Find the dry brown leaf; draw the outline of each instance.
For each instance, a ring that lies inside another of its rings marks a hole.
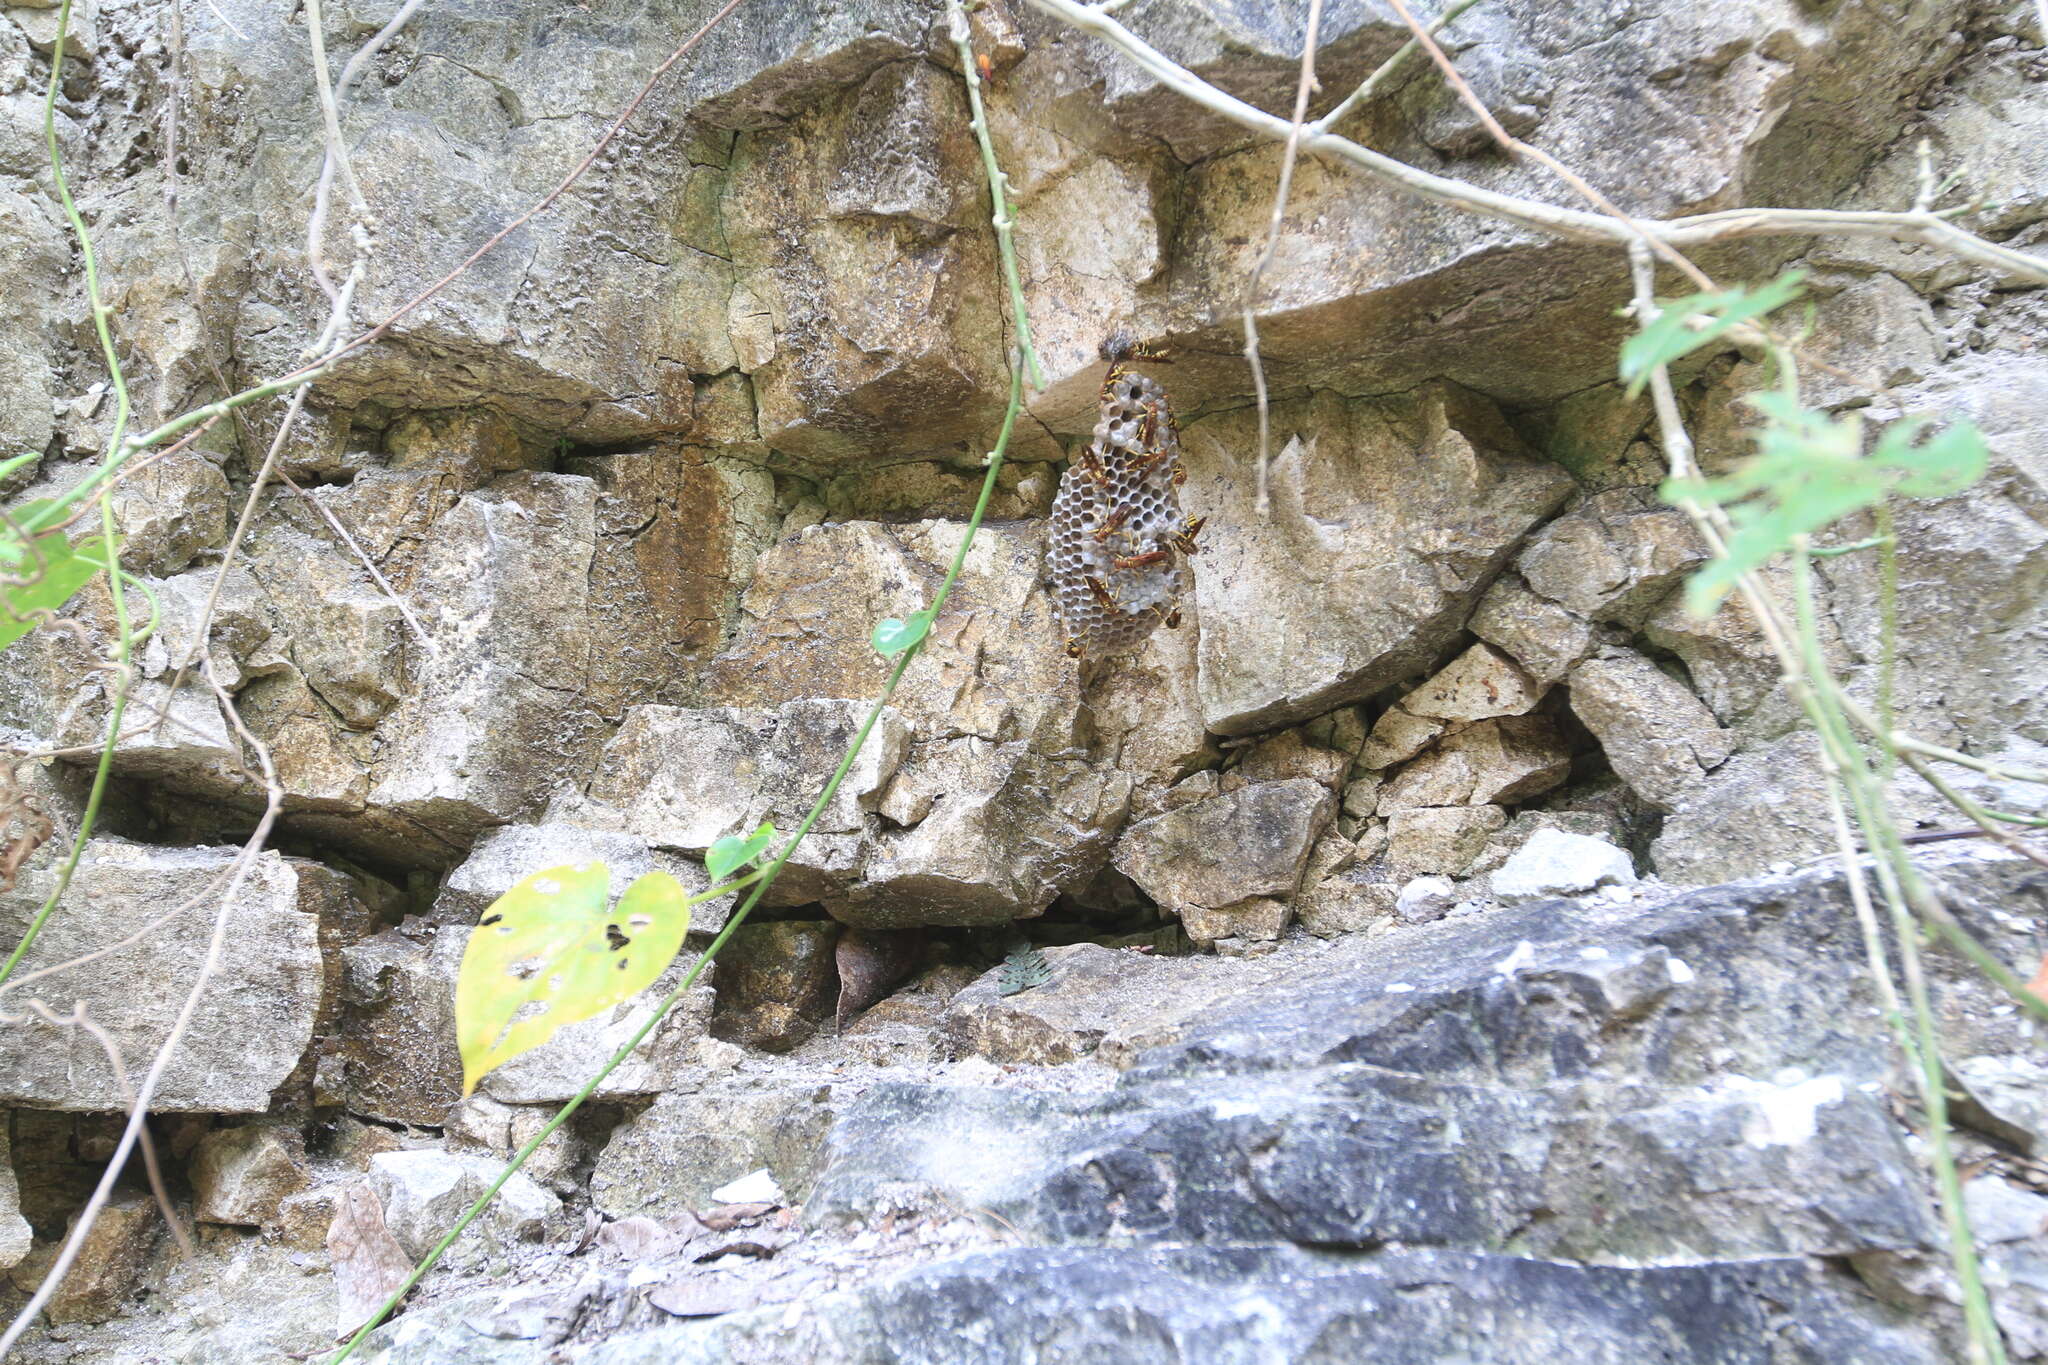
[[[842,1032],[851,1019],[880,1000],[915,970],[925,938],[921,930],[883,931],[848,928],[841,933],[834,953],[841,987],[836,1012],[836,1028]]]
[[[350,1335],[377,1310],[412,1272],[412,1264],[385,1224],[381,1203],[366,1183],[350,1187],[341,1196],[326,1239],[337,1289],[337,1338]]]

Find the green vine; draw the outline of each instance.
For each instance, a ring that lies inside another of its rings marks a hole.
[[[126,598],[110,489],[102,488],[99,498],[102,557],[115,624],[113,647],[114,689],[103,740],[87,800],[55,884],[0,969],[0,984],[9,978],[30,949],[71,884],[98,817],[110,779],[115,748],[133,684],[132,653],[154,630],[158,621],[154,609],[148,629],[133,633]],[[102,298],[91,236],[70,192],[54,123],[73,0],[62,0],[42,113],[46,150],[59,200],[79,248],[92,318],[116,400],[112,431],[93,486],[99,486],[125,456],[123,452],[132,403],[110,328],[111,310]],[[22,535],[21,558],[27,561],[36,530],[56,523],[58,510],[83,496],[84,484],[24,517],[11,520],[6,544],[12,549],[12,535]]]
[[[493,1182],[464,1212],[407,1278],[329,1361],[337,1365],[353,1356],[365,1338],[385,1320],[542,1145],[636,1049],[686,993],[756,907],[834,797],[927,638],[930,629],[959,578],[994,491],[1023,400],[1026,369],[1037,370],[1009,229],[1011,217],[1003,178],[991,144],[978,93],[972,49],[966,37],[965,16],[956,2],[948,6],[955,38],[961,47],[975,129],[988,173],[998,244],[1010,290],[1018,347],[1011,364],[1008,403],[972,515],[947,572],[929,606],[884,637],[883,624],[877,627],[877,645],[897,660],[848,747],[818,797],[781,850],[758,875],[751,891],[674,989],[661,999],[646,1021],[511,1159]]]

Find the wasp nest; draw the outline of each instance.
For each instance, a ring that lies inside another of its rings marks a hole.
[[[1160,624],[1179,626],[1178,604],[1192,582],[1185,560],[1194,553],[1200,523],[1183,520],[1176,490],[1185,480],[1177,429],[1166,394],[1155,380],[1125,368],[1131,359],[1165,359],[1134,345],[1125,333],[1104,343],[1102,354],[1113,365],[1102,391],[1100,414],[1091,441],[1064,474],[1052,509],[1049,556],[1051,592],[1068,634],[1069,655],[1096,657],[1133,650]]]

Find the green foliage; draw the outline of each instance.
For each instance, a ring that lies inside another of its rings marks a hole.
[[[61,530],[53,529],[23,541],[16,532],[0,522],[0,649],[4,649],[36,626],[31,613],[57,610],[106,566],[104,541],[81,550],[73,549]],[[8,517],[18,525],[50,505],[46,502],[30,502],[11,510]],[[0,472],[19,466],[11,460]]]
[[[657,979],[679,952],[690,921],[690,899],[673,876],[656,870],[636,880],[611,912],[606,910],[611,875],[605,863],[596,861],[546,869],[527,877],[491,904],[470,936],[459,971],[456,994],[456,1028],[466,1096],[493,1068],[542,1044],[564,1026],[591,1017],[640,993]]]
[[[1049,982],[1051,975],[1050,964],[1039,949],[1028,942],[1021,942],[1005,958],[999,978],[999,993],[1004,996],[1014,995]]]
[[[876,624],[871,635],[873,649],[885,657],[894,657],[922,641],[929,632],[932,622],[931,611],[913,613],[908,619],[885,618]]]
[[[713,884],[722,883],[740,869],[756,861],[776,838],[776,829],[772,822],[765,822],[751,835],[743,838],[737,835],[724,836],[713,843],[706,853],[704,862]]]
[[[1736,326],[1764,316],[1800,295],[1804,275],[1800,270],[1792,270],[1755,289],[1740,288],[1697,294],[1665,303],[1656,321],[1629,338],[1621,347],[1619,371],[1631,399],[1639,393],[1657,367],[1668,364],[1717,339]]]
[[[1916,497],[1946,496],[1967,488],[1983,475],[1989,455],[1981,435],[1971,422],[1959,421],[1922,442],[1926,419],[1911,418],[1892,423],[1869,454],[1862,453],[1862,423],[1853,415],[1837,418],[1803,408],[1785,394],[1765,391],[1746,400],[1765,414],[1766,423],[1758,434],[1758,454],[1723,478],[1667,479],[1660,493],[1667,503],[1691,501],[1724,508],[1734,528],[1724,556],[1711,561],[1688,582],[1687,604],[1695,614],[1708,615],[1742,575],[1757,569],[1800,537],[1810,535],[1853,513],[1877,506],[1893,493]]]

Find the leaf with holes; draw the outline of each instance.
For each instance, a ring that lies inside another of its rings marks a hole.
[[[1753,290],[1741,288],[1689,296],[1661,304],[1658,319],[1627,340],[1620,350],[1620,376],[1628,384],[1628,397],[1636,396],[1657,366],[1668,364],[1721,337],[1736,326],[1764,316],[1799,296],[1804,275],[1802,271],[1792,270]]]
[[[721,883],[762,855],[777,836],[773,822],[764,822],[753,834],[744,838],[736,835],[725,836],[715,841],[706,852],[705,865],[714,885]]]
[[[874,627],[871,638],[872,648],[885,657],[893,657],[919,643],[929,632],[932,622],[929,612],[916,612],[906,619],[885,618]]]
[[[1758,454],[1721,477],[1666,480],[1660,495],[1669,503],[1695,502],[1723,507],[1733,529],[1724,556],[1709,562],[1687,584],[1687,604],[1696,615],[1707,616],[1740,578],[1791,547],[1797,537],[1813,535],[1849,515],[1877,505],[1893,493],[1916,497],[1947,496],[1961,491],[1981,478],[1988,464],[1988,450],[1979,430],[1963,420],[1922,441],[1926,420],[1912,417],[1894,422],[1866,455],[1863,451],[1863,428],[1855,414],[1838,418],[1803,408],[1786,395],[1765,391],[1747,399],[1767,417],[1757,436]]]
[[[105,567],[104,542],[90,543],[83,549],[73,549],[61,530],[52,529],[25,540],[4,521],[0,521],[0,651],[35,628],[38,623],[32,613],[57,610]],[[33,501],[8,511],[8,519],[18,525],[50,504],[44,501]]]
[[[690,920],[687,894],[673,876],[656,870],[636,880],[613,909],[607,912],[610,877],[606,863],[594,861],[537,871],[492,903],[470,936],[459,971],[456,994],[456,1027],[466,1095],[495,1067],[544,1043],[562,1027],[591,1017],[640,993],[656,980],[680,951]]]

